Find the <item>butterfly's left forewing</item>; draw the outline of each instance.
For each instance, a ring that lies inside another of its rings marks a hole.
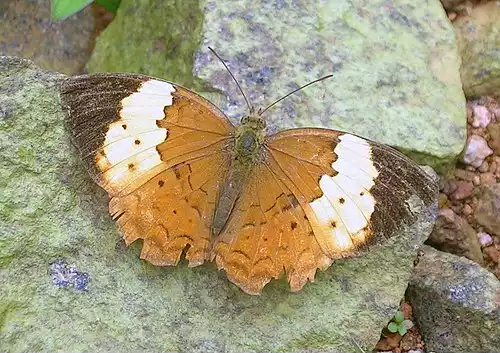
[[[224,115],[208,101],[188,90],[171,83],[141,75],[119,74],[99,74],[73,77],[64,80],[61,97],[64,104],[68,106],[70,113],[68,124],[74,142],[80,151],[84,162],[94,180],[107,191],[111,199],[109,208],[127,244],[139,239],[144,239],[141,257],[156,265],[173,265],[178,262],[183,251],[187,247],[186,257],[191,265],[200,265],[207,257],[210,244],[210,229],[218,191],[229,165],[234,128]]]
[[[379,243],[391,236],[405,225],[413,222],[421,206],[427,206],[436,201],[437,187],[435,180],[419,166],[401,153],[387,146],[350,134],[337,131],[321,129],[293,129],[271,136],[267,144],[269,154],[279,170],[283,172],[283,180],[295,188],[323,251],[333,259],[346,256],[371,243]],[[304,172],[311,164],[322,168],[324,172]],[[325,153],[331,154],[329,160],[320,157]],[[304,149],[299,146],[309,146]],[[314,190],[316,194],[307,191]]]

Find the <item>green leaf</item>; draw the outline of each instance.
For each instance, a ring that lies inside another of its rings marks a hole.
[[[388,330],[393,333],[398,332],[399,326],[399,325],[393,322],[390,322],[388,326]]]
[[[117,10],[120,4],[121,0],[95,0],[96,3],[102,6],[107,10],[111,12],[116,13]]]
[[[406,327],[401,325],[399,328],[398,332],[399,332],[401,336],[403,336],[407,333],[407,329]]]
[[[399,323],[403,322],[404,318],[404,316],[402,312],[398,310],[395,315],[394,317],[394,321],[398,323]]]
[[[94,0],[51,0],[51,15],[53,21],[60,21],[76,13],[85,7]]]

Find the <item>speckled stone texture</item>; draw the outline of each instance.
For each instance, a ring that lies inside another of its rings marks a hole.
[[[381,329],[392,317],[404,293],[413,265],[413,254],[430,232],[436,211],[435,206],[423,211],[417,223],[410,229],[359,257],[336,262],[330,269],[317,275],[316,281],[297,293],[290,293],[284,280],[268,284],[261,296],[248,296],[233,285],[211,264],[189,269],[183,264],[174,268],[156,268],[139,259],[140,244],[125,248],[107,211],[107,197],[88,177],[63,127],[65,114],[60,106],[55,79],[60,78],[39,70],[27,61],[5,57],[0,59],[0,106],[5,107],[0,119],[0,352],[38,351],[65,352],[69,351],[120,352],[152,351],[197,352],[359,352],[359,347],[370,352],[379,338]]]
[[[478,97],[486,95],[498,95],[500,86],[500,3],[497,1],[488,1],[473,7],[469,14],[458,18],[453,24],[456,30],[460,53],[462,60],[462,65],[460,69],[465,94],[470,98]]]
[[[500,283],[494,275],[477,264],[467,259],[438,251],[428,246],[424,246],[424,253],[415,269],[410,281],[407,296],[413,308],[413,313],[425,343],[427,351],[438,352],[468,353],[473,352],[493,353],[500,352]]]
[[[316,126],[350,131],[394,146],[406,152],[423,164],[428,164],[439,170],[445,170],[462,150],[465,140],[466,110],[459,72],[460,60],[457,54],[454,31],[439,1],[416,2],[408,0],[393,1],[383,0],[359,2],[339,1],[226,0],[220,1],[199,1],[123,0],[116,19],[101,36],[87,68],[91,71],[131,71],[162,77],[200,91],[219,105],[236,121],[244,114],[246,107],[240,93],[220,62],[209,52],[208,46],[213,47],[226,61],[255,107],[263,107],[300,85],[330,73],[334,76],[287,99],[266,114],[269,125],[276,130],[300,126]],[[219,94],[213,92],[214,88],[220,90]]]

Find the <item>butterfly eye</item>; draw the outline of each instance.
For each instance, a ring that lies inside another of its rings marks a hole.
[[[258,124],[258,128],[261,129],[265,129],[267,125],[266,121],[262,119],[259,119]]]
[[[241,120],[241,124],[247,124],[249,120],[249,117],[248,116],[244,116]]]

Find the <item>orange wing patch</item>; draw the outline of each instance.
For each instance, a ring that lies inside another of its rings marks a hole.
[[[176,265],[180,259],[183,250],[189,245],[186,256],[190,266],[196,266],[202,264],[207,257],[210,243],[210,229],[219,184],[223,181],[224,174],[217,171],[227,168],[227,159],[221,157],[219,153],[214,155],[199,157],[194,160],[184,162],[159,173],[132,192],[112,198],[110,202],[110,212],[115,219],[127,245],[140,238],[144,239],[141,258],[146,260],[157,266]]]
[[[160,110],[164,118],[158,121],[158,128],[168,130],[167,139],[150,150],[155,152],[154,159],[146,154],[142,160],[140,154],[133,155],[102,173],[119,176],[103,186],[114,196],[110,203],[110,212],[115,218],[127,244],[141,238],[145,240],[140,257],[156,265],[173,265],[177,264],[184,249],[189,245],[186,256],[190,266],[200,265],[207,258],[210,244],[210,227],[214,210],[219,184],[223,182],[225,174],[219,171],[229,169],[230,155],[224,152],[232,140],[230,135],[232,126],[209,111],[208,106],[196,101],[198,97],[181,88],[176,88],[172,94],[175,105],[163,105]],[[141,96],[141,100],[134,100],[139,104],[147,104]],[[120,173],[128,167],[129,173]],[[119,185],[122,189],[117,189],[114,185]]]
[[[305,213],[299,202],[292,192],[271,170],[265,163],[254,169],[242,197],[237,204],[227,227],[216,241],[212,255],[219,269],[224,269],[229,279],[249,294],[259,294],[264,286],[273,278],[280,278],[284,269],[292,291],[299,291],[308,280],[313,281],[317,269],[325,270],[331,263],[331,259],[326,256],[319,246]]]

